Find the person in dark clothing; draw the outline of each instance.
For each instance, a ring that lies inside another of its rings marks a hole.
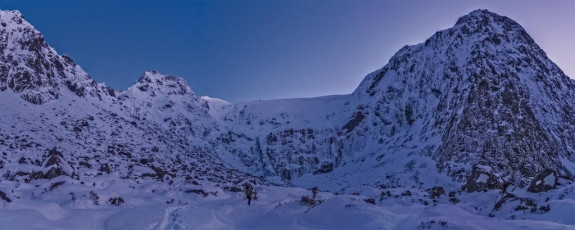
[[[252,185],[248,183],[246,183],[242,186],[244,186],[245,196],[248,200],[248,205],[251,205],[251,201],[253,197],[254,199],[255,192]]]
[[[316,186],[312,188],[312,192],[313,196],[312,199],[315,199],[317,194],[318,190],[317,186]]]
[[[247,195],[248,201],[248,205],[251,205],[251,201],[254,196],[255,192],[254,193],[253,187],[250,187],[248,192]]]

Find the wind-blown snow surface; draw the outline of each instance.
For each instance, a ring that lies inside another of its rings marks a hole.
[[[515,21],[484,10],[477,10],[459,19],[454,27],[438,32],[422,44],[404,47],[382,68],[368,75],[353,94],[315,98],[258,101],[235,104],[195,94],[183,79],[149,70],[128,90],[118,91],[97,83],[67,56],[60,55],[45,42],[41,34],[16,11],[0,11],[0,168],[1,228],[126,229],[254,229],[356,229],[434,229],[489,228],[566,229],[575,224],[569,215],[575,208],[572,179],[575,169],[573,145],[575,141],[575,85],[545,54]],[[254,206],[247,206],[240,187],[246,180],[256,185],[259,197]],[[307,189],[314,186],[323,191],[317,200],[301,204],[302,196],[312,196]]]
[[[311,191],[301,188],[255,185],[259,198],[249,207],[242,192],[232,192],[224,188],[233,184],[216,184],[207,182],[197,185],[167,185],[161,182],[136,183],[131,180],[121,180],[114,176],[106,176],[86,182],[91,186],[82,185],[73,180],[67,180],[63,185],[52,187],[41,181],[29,184],[5,181],[0,183],[0,190],[14,189],[17,201],[2,204],[0,229],[519,229],[574,229],[575,220],[571,216],[575,206],[574,186],[541,194],[530,195],[536,203],[552,198],[549,203],[555,208],[543,215],[527,210],[513,211],[519,203],[507,206],[497,211],[493,211],[494,200],[502,195],[494,190],[484,193],[458,194],[459,203],[453,204],[445,194],[435,199],[425,196],[426,192],[415,189],[386,189],[367,187],[359,188],[339,194],[319,192],[317,198],[322,203],[315,206],[300,204],[301,196],[311,196]],[[126,203],[119,206],[111,205],[108,199],[122,196]],[[380,191],[390,191],[391,197],[381,196]],[[365,199],[375,198],[375,204],[367,203]],[[488,213],[497,213],[500,217],[488,217]],[[412,195],[404,195],[409,190]]]

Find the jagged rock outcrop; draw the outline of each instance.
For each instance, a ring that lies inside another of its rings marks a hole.
[[[531,182],[531,183],[527,189],[527,191],[535,193],[538,193],[547,191],[556,187],[557,183],[557,176],[555,171],[551,169],[545,169],[545,170],[538,174]]]
[[[141,76],[137,83],[130,87],[130,90],[134,88],[142,92],[146,92],[149,96],[153,97],[160,94],[167,95],[194,95],[193,91],[190,88],[184,79],[172,76],[160,74],[155,69],[149,72],[145,72],[143,76]]]
[[[494,171],[491,167],[483,165],[475,165],[472,170],[470,174],[467,178],[467,182],[462,188],[464,191],[473,192],[482,190],[501,189],[503,188],[504,182],[500,175]]]
[[[46,152],[42,157],[42,161],[38,166],[39,170],[32,170],[31,172],[23,171],[18,171],[23,175],[28,175],[24,182],[30,182],[39,179],[51,179],[55,178],[59,176],[70,176],[74,175],[74,171],[72,167],[65,160],[63,153],[59,151],[55,147]],[[35,161],[39,163],[41,161]]]

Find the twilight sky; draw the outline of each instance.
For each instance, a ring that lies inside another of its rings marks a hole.
[[[125,89],[136,81],[144,71],[155,69],[162,73],[184,78],[196,93],[235,102],[263,99],[306,97],[351,93],[366,75],[386,64],[391,56],[403,46],[421,43],[436,32],[453,26],[458,18],[476,9],[481,8],[509,17],[519,22],[557,65],[570,77],[575,77],[575,0],[549,1],[515,0],[511,1],[470,1],[450,0],[428,1],[317,1],[295,0],[291,1],[77,1],[0,1],[0,9],[19,9],[28,21],[43,33],[48,43],[61,54],[68,54],[98,82],[104,82],[116,89]]]

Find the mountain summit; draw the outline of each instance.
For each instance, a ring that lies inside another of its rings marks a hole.
[[[69,57],[65,55],[61,56],[45,42],[43,35],[25,20],[19,11],[0,11],[0,39],[2,39],[0,46],[1,51],[0,56],[0,90],[3,91],[9,89],[27,101],[34,104],[43,104],[59,98],[62,94],[62,90],[69,90],[81,97],[91,96],[92,97],[98,97],[108,92],[106,87],[100,86],[86,73]]]
[[[148,92],[151,96],[155,96],[156,94],[177,95],[184,95],[188,94],[193,95],[194,93],[187,84],[184,79],[176,77],[163,75],[159,73],[155,70],[151,70],[153,71],[146,72],[140,78],[137,83],[130,87],[128,90],[132,90],[132,88],[136,88],[143,92]]]
[[[354,93],[364,99],[374,111],[371,121],[379,127],[373,127],[375,134],[397,141],[411,142],[418,146],[425,145],[424,155],[431,156],[438,164],[440,170],[452,176],[457,180],[463,181],[473,165],[489,166],[502,175],[505,181],[526,185],[530,178],[548,168],[564,175],[572,175],[573,169],[566,170],[562,162],[573,161],[573,127],[574,121],[572,117],[575,85],[545,54],[521,26],[511,19],[483,10],[476,10],[458,20],[455,27],[438,32],[421,44],[404,47],[381,69],[367,76]]]

